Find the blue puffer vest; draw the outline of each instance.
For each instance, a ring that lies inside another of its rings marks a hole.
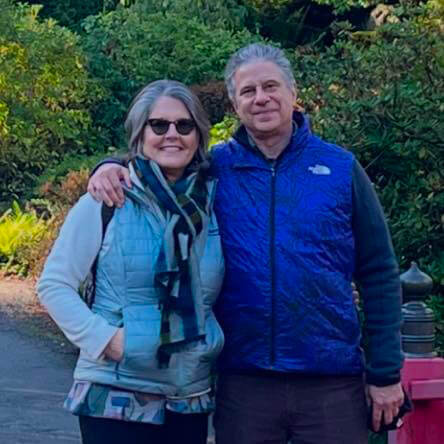
[[[227,371],[267,370],[314,374],[357,374],[363,371],[360,343],[360,330],[357,313],[352,296],[351,284],[354,267],[354,240],[352,230],[352,177],[353,155],[340,147],[324,142],[311,134],[307,120],[301,114],[295,113],[294,117],[298,127],[288,147],[274,163],[267,160],[255,149],[242,145],[240,135],[213,150],[214,172],[219,180],[215,204],[226,263],[226,275],[215,313],[225,333],[225,346],[220,358],[220,370]],[[245,133],[241,128],[237,134]]]
[[[222,331],[215,318],[212,308],[219,293],[223,278],[224,264],[218,227],[214,214],[203,219],[203,229],[195,241],[189,259],[196,274],[192,276],[192,285],[196,286],[196,294],[200,296],[195,305],[199,328],[205,330],[205,339],[187,345],[185,349],[172,355],[168,368],[158,368],[157,351],[160,341],[161,312],[159,308],[159,300],[154,287],[154,263],[158,255],[166,225],[165,215],[153,198],[136,192],[136,201],[128,197],[122,209],[116,209],[107,230],[99,256],[96,283],[96,294],[93,311],[106,319],[112,325],[124,328],[124,357],[120,363],[108,360],[94,360],[81,352],[74,374],[75,379],[90,381],[136,391],[182,397],[201,392],[210,387],[210,372],[216,358],[223,346],[224,339]],[[214,183],[209,183],[210,193],[214,194]]]

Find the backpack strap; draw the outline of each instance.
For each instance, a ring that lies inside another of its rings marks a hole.
[[[94,303],[95,297],[96,281],[99,253],[98,253],[92,265],[91,269],[91,273],[92,277],[86,300],[87,305],[91,308]],[[102,203],[101,211],[102,229],[102,243],[103,243],[108,225],[112,218],[115,210],[115,206],[109,207],[104,203]]]
[[[113,216],[115,210],[115,206],[110,207],[108,206],[104,203],[102,203],[101,213],[102,223],[102,244],[104,239],[106,232],[107,227]]]

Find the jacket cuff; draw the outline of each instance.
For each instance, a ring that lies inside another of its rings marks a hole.
[[[401,377],[400,372],[398,372],[389,376],[374,375],[372,372],[368,371],[366,373],[366,383],[370,385],[373,385],[379,387],[383,387],[396,384],[400,382],[401,381]]]
[[[99,325],[101,326],[96,329],[96,335],[92,344],[85,350],[86,354],[96,360],[103,359],[105,349],[118,330],[118,327],[109,324],[102,318],[98,316],[100,315],[95,315],[96,319],[100,320]]]
[[[99,168],[103,165],[110,163],[114,163],[123,166],[127,166],[128,162],[126,158],[118,157],[108,157],[101,161],[96,165],[94,167],[91,171],[89,177],[91,178]]]

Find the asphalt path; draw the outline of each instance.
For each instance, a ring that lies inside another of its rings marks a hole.
[[[76,418],[61,407],[72,382],[72,371],[76,357],[73,353],[63,353],[52,345],[50,341],[42,339],[40,335],[34,335],[29,330],[25,322],[13,319],[0,312],[0,444],[80,444],[80,437]]]

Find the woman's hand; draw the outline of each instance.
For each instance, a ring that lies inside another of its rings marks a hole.
[[[97,202],[103,201],[110,207],[114,205],[118,207],[122,207],[124,202],[124,195],[121,183],[122,179],[128,187],[131,188],[131,182],[128,169],[120,165],[113,163],[108,163],[99,167],[90,179],[89,181],[87,190]]]
[[[124,345],[124,332],[123,328],[119,328],[108,344],[104,350],[105,357],[114,361],[119,362],[123,359]]]

